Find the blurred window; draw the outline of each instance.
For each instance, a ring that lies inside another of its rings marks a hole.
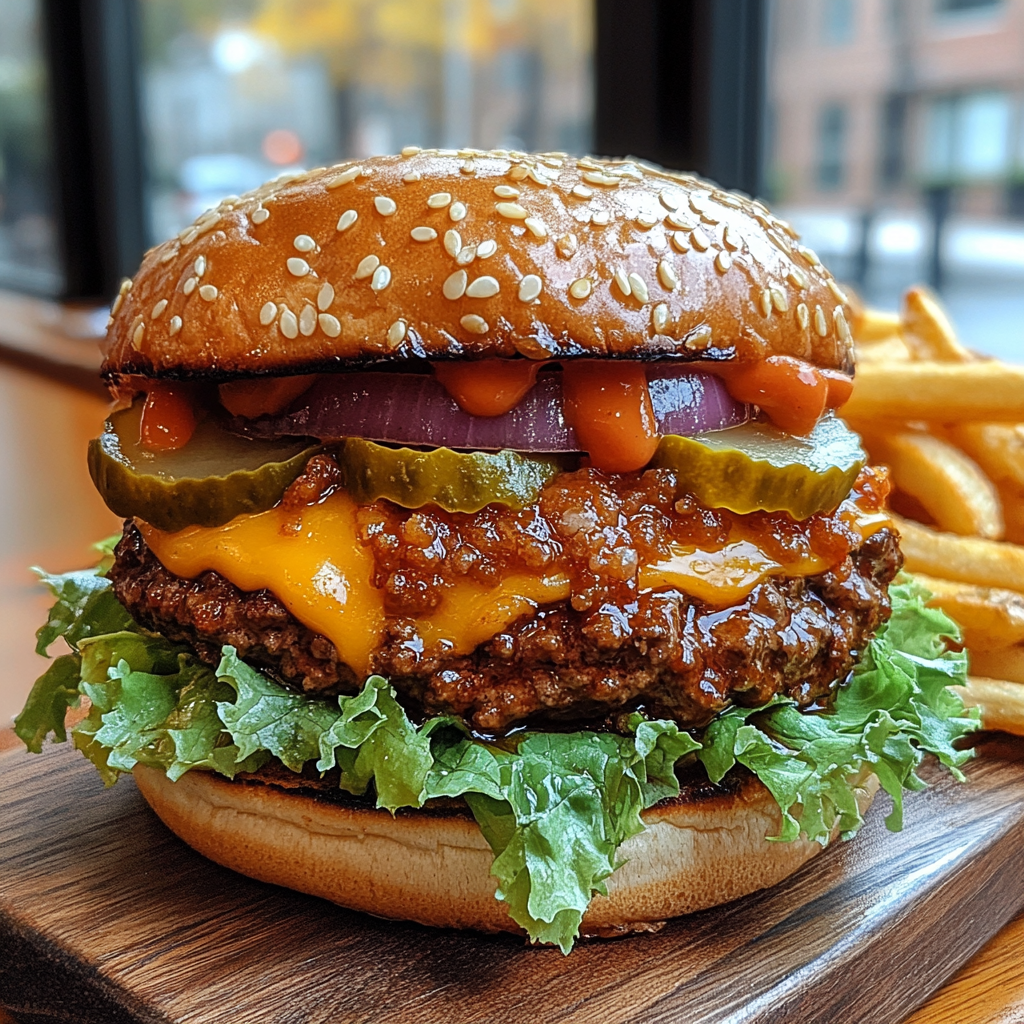
[[[1003,6],[1003,0],[936,0],[936,9],[940,14],[989,13]]]
[[[840,45],[851,42],[855,32],[855,7],[854,0],[826,0],[824,7],[822,28],[824,41],[829,44]]]
[[[1001,93],[989,92],[938,98],[932,101],[928,110],[925,173],[931,180],[978,179],[1005,177],[1010,168],[1012,116],[1013,112],[1009,96]]]
[[[832,190],[837,188],[843,183],[845,157],[847,112],[845,107],[839,104],[831,103],[823,107],[819,116],[819,127],[817,181],[820,188],[824,190]]]
[[[0,5],[0,285],[43,294],[57,294],[62,286],[55,217],[55,198],[47,100],[46,72],[40,38],[40,3],[36,0],[1,0]]]
[[[593,0],[324,0],[301,4],[291,0],[206,0],[201,4],[170,0],[141,0],[143,108],[148,147],[150,227],[155,241],[173,234],[226,194],[240,193],[290,168],[330,163],[346,157],[392,152],[406,145],[584,151],[591,145]]]

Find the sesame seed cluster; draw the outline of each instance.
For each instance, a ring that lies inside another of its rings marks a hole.
[[[407,148],[399,155],[354,161],[279,178],[242,197],[228,197],[176,237],[148,251],[134,280],[125,280],[111,310],[105,374],[220,375],[303,372],[414,358],[521,356],[534,359],[610,356],[631,358],[758,359],[770,354],[795,355],[825,368],[853,369],[847,300],[839,286],[787,223],[773,216],[764,205],[688,175],[655,169],[634,160],[574,159],[562,153]]]

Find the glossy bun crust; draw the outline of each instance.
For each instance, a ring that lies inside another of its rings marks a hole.
[[[329,370],[395,360],[524,356],[531,359],[598,357],[756,360],[775,353],[800,357],[824,368],[853,369],[846,298],[812,251],[800,245],[794,231],[760,204],[690,176],[652,169],[636,161],[609,161],[552,154],[407,149],[402,155],[367,159],[280,178],[243,197],[228,198],[177,237],[149,251],[133,282],[125,282],[113,308],[104,373],[216,378]]]
[[[493,855],[476,822],[463,805],[438,812],[401,810],[395,815],[356,803],[333,803],[270,785],[229,781],[210,772],[195,770],[173,783],[159,770],[139,765],[133,769],[138,788],[165,824],[188,844],[213,861],[254,878],[312,894],[375,916],[414,921],[431,926],[517,932],[521,931],[495,896],[497,881],[490,873]],[[777,834],[782,821],[777,804],[760,782],[749,775],[726,788],[699,786],[643,812],[645,831],[627,840],[618,852],[625,863],[606,880],[608,896],[595,896],[583,917],[581,934],[607,936],[655,929],[668,918],[716,906],[780,882],[822,849],[803,837],[793,842],[768,842],[765,837]],[[879,787],[876,777],[868,774],[855,785],[857,804],[863,814]]]

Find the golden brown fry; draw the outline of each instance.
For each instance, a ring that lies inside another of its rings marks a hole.
[[[970,362],[974,357],[957,339],[954,330],[936,297],[926,287],[918,286],[909,289],[904,295],[902,315],[902,336],[914,359],[931,360],[943,362]]]
[[[951,687],[958,692],[968,706],[979,706],[982,711],[983,728],[1003,731],[1024,736],[1024,686],[1016,682],[973,676],[969,676],[965,687]]]
[[[1019,545],[1024,545],[1024,487],[1018,488],[1012,485],[1004,485],[999,486],[1001,500],[1004,511],[1005,533],[1005,539]]]
[[[857,345],[857,360],[859,365],[869,362],[909,362],[910,354],[900,336],[896,335],[867,345]]]
[[[979,421],[1024,422],[1024,368],[995,361],[980,361],[963,364],[935,362],[866,362],[859,366],[851,399],[841,410],[842,416],[871,422],[897,419],[952,423],[972,420]]]
[[[969,660],[970,672],[976,675],[1024,683],[1024,645],[1015,646],[988,651],[969,651]]]
[[[983,586],[1007,589],[1024,593],[1024,546],[1002,542],[938,532],[894,515],[901,537],[901,547],[905,555],[907,571]]]
[[[956,447],[923,432],[904,431],[887,435],[868,431],[864,437],[873,462],[888,465],[898,488],[917,499],[940,529],[963,535],[1000,539],[1005,535],[1001,504],[997,490],[975,463]]]
[[[860,315],[854,317],[851,328],[856,344],[870,345],[895,338],[900,339],[901,321],[899,314],[883,312],[866,308]]]
[[[964,423],[947,428],[948,439],[974,460],[993,482],[1000,484],[1006,481],[1024,490],[1024,424],[982,423]]]
[[[940,608],[961,626],[967,647],[974,651],[1002,648],[1024,642],[1024,593],[1005,589],[984,587],[938,578],[919,573],[914,577],[934,596],[929,605]]]

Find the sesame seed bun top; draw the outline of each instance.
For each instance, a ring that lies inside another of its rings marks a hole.
[[[532,359],[597,357],[755,360],[774,353],[797,356],[825,368],[853,369],[846,298],[812,251],[800,245],[794,231],[760,204],[687,175],[655,170],[638,162],[499,151],[408,149],[401,155],[353,161],[276,180],[240,198],[231,196],[174,238],[148,251],[133,282],[125,282],[113,306],[105,375],[220,376],[309,372],[412,358],[522,356]]]

